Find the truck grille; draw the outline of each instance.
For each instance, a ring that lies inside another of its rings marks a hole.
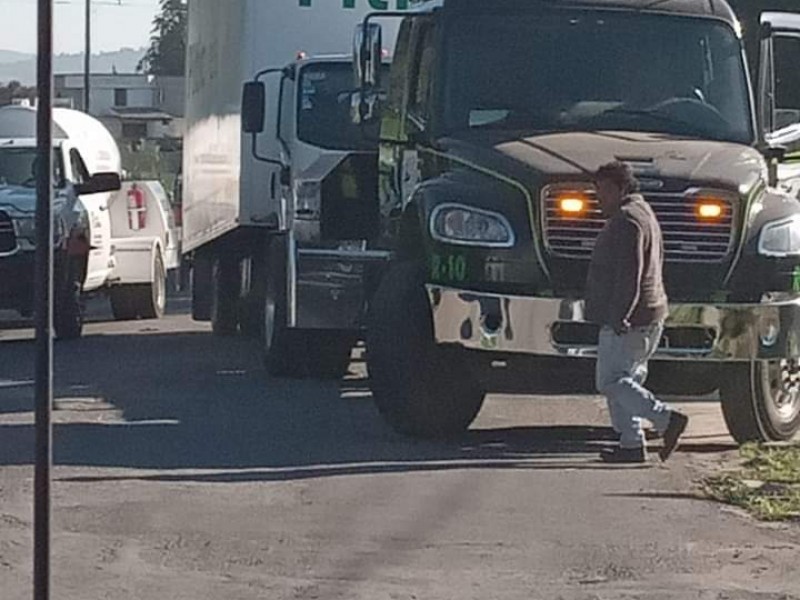
[[[654,210],[662,229],[665,251],[665,260],[669,262],[714,263],[726,259],[732,247],[734,214],[733,204],[722,196],[715,194],[713,198],[721,204],[721,215],[712,221],[703,221],[696,216],[697,195],[688,193],[646,193],[644,197]],[[543,192],[544,230],[544,243],[549,252],[556,257],[589,259],[599,233],[605,224],[594,191],[583,188],[573,190],[586,200],[587,207],[582,213],[574,215],[562,212],[558,201],[569,188],[559,187],[548,187]]]
[[[13,223],[7,213],[0,211],[0,254],[9,253],[13,252],[17,247],[16,236]]]

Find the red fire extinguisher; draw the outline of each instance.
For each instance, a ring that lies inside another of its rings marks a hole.
[[[143,191],[134,183],[127,193],[128,207],[128,214],[129,226],[131,230],[138,231],[146,227],[146,203]]]

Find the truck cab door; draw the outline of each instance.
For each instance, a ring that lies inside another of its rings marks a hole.
[[[800,14],[769,12],[761,15],[761,37],[759,75],[759,118],[767,147],[771,149],[769,154],[777,164],[777,174],[773,165],[773,176],[784,189],[800,193],[800,67]]]

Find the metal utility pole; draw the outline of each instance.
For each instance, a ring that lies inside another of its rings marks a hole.
[[[53,194],[52,177],[53,171],[52,132],[53,74],[52,64],[53,38],[53,0],[38,0],[37,97],[37,175],[35,279],[34,291],[36,336],[35,353],[35,466],[34,489],[34,600],[50,600],[50,517],[51,513],[50,496],[52,453],[52,425],[51,421],[53,370],[53,339],[52,335],[53,313],[53,260],[51,210]]]
[[[90,91],[91,47],[91,0],[85,0],[85,46],[84,69],[84,112],[90,114]]]

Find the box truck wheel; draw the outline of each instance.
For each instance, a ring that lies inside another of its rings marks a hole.
[[[417,261],[403,261],[391,265],[384,275],[369,309],[367,336],[367,364],[374,400],[379,411],[393,428],[402,433],[424,437],[452,435],[467,429],[479,412],[484,400],[485,392],[470,366],[469,360],[461,349],[438,347],[434,341],[431,310],[423,283],[422,269]]]
[[[113,288],[110,292],[111,307],[115,320],[133,320],[138,318],[149,319],[158,319],[164,316],[166,305],[166,273],[160,253],[156,252],[152,269],[153,275],[152,282],[145,284],[125,285]]]
[[[56,276],[56,281],[60,283],[54,291],[54,326],[56,338],[62,340],[76,339],[81,337],[83,328],[83,316],[81,302],[82,280],[82,269],[78,259],[64,257],[61,264],[65,270],[63,276]]]
[[[194,254],[191,261],[191,267],[189,276],[190,280],[192,307],[192,319],[196,321],[211,321],[212,260],[207,251],[198,250]]]
[[[287,304],[286,281],[287,246],[284,236],[276,236],[270,242],[267,257],[267,274],[264,298],[263,342],[265,366],[271,375],[279,377],[300,377],[341,378],[349,367],[351,351],[356,339],[355,333],[347,331],[307,330],[287,327]]]
[[[751,441],[785,441],[794,437],[800,428],[800,360],[795,359],[763,361],[730,365],[721,380],[720,391],[723,415],[731,435],[739,443]]]
[[[211,273],[211,307],[210,316],[214,335],[223,336],[232,336],[238,334],[238,314],[239,294],[241,286],[239,266],[237,260],[223,252],[213,259]]]

